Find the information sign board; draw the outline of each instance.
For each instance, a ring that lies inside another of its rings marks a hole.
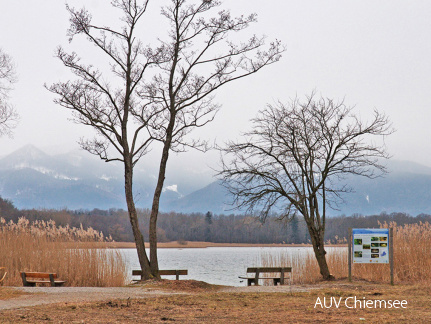
[[[389,263],[389,229],[353,229],[352,232],[353,259],[353,263]]]

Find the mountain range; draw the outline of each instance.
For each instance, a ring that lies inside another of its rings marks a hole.
[[[28,145],[0,159],[0,196],[13,202],[16,207],[28,209],[34,208],[57,209],[65,208],[72,209],[93,209],[126,208],[124,190],[122,165],[117,163],[105,163],[83,151],[57,155],[50,155],[33,146]],[[353,191],[343,196],[344,202],[339,204],[336,209],[328,211],[329,215],[375,214],[397,212],[403,212],[413,215],[422,213],[431,214],[431,168],[409,161],[390,160],[388,164],[390,173],[383,177],[371,180],[366,178],[357,177],[346,180]],[[209,177],[200,177],[179,166],[167,175],[161,201],[160,210],[190,213],[195,212],[221,214],[235,213],[229,205],[230,197],[219,181],[208,181]],[[135,169],[134,192],[137,207],[150,209],[155,185],[156,167],[147,164]]]

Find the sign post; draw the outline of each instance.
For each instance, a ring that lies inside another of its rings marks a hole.
[[[394,266],[393,247],[393,228],[390,228],[389,235],[389,253],[390,269],[391,281],[391,285],[394,285]]]
[[[381,228],[383,229],[353,229],[349,228],[349,281],[351,281],[351,271],[352,263],[383,263],[390,264],[391,285],[394,285],[393,256],[393,228],[389,229]]]
[[[348,258],[349,262],[348,263],[348,279],[350,283],[352,280],[352,243],[352,228],[349,228],[348,239]]]

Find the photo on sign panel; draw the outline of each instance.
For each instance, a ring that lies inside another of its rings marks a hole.
[[[362,245],[362,239],[354,239],[354,245]]]

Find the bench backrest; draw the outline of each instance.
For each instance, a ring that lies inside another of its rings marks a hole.
[[[23,275],[24,273],[26,277],[33,278],[45,278],[49,279],[50,278],[50,274],[52,274],[53,278],[56,279],[58,277],[56,273],[52,273],[34,272],[22,272]]]
[[[159,270],[159,275],[188,275],[188,270]],[[141,276],[142,274],[142,270],[132,270],[132,275],[135,276]]]
[[[287,272],[291,272],[293,268],[289,267],[249,267],[251,268],[247,268],[247,273],[254,273],[258,272],[263,273],[263,272],[276,273],[281,273],[282,271],[286,273]]]
[[[159,274],[162,275],[188,275],[188,270],[183,270],[183,269],[181,270],[159,270]]]

